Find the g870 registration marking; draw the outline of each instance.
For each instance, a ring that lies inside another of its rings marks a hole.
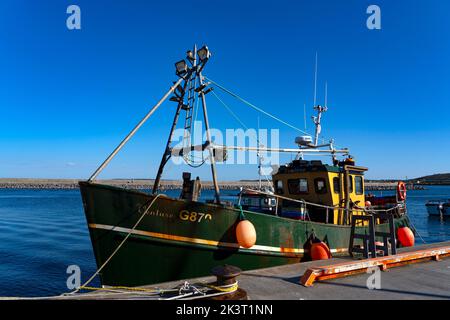
[[[179,214],[179,218],[182,220],[187,221],[200,223],[203,220],[211,220],[212,218],[211,214],[207,214],[199,212],[185,210],[181,210]]]

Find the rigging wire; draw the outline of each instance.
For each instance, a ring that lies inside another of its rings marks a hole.
[[[213,91],[211,91],[213,94],[218,100],[229,112],[235,119],[237,121],[244,127],[244,129],[248,130],[249,129],[240,119],[229,107],[222,99],[220,99],[218,95]]]
[[[303,134],[311,136],[311,134],[294,126],[283,120],[271,114],[251,103],[238,95],[227,89],[213,80],[208,77],[204,76],[204,78],[223,91],[229,94],[257,111],[262,113],[271,118],[297,131]],[[320,139],[323,143],[327,143],[327,140],[322,136]],[[333,143],[334,147],[339,147],[339,146]]]
[[[232,110],[214,91],[211,91],[213,94],[227,111],[235,118],[235,120],[239,122],[242,127],[244,127],[244,129],[248,130],[249,128]],[[259,136],[259,117],[258,120],[258,126],[257,141],[257,145],[260,146],[264,146],[260,143]],[[271,182],[269,178],[266,174],[262,174],[265,178],[270,185],[271,183]],[[260,155],[258,152],[258,157],[260,157]]]
[[[273,115],[267,112],[253,104],[244,99],[238,95],[225,88],[216,82],[209,78],[205,76],[205,78],[217,87],[223,91],[231,95],[245,104],[249,106],[257,111],[262,113],[271,118],[291,128],[304,134],[310,135],[310,134],[292,125]]]

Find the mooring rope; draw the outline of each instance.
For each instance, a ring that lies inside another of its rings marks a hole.
[[[116,298],[118,295],[131,294],[131,298],[135,295],[151,297],[160,296],[159,300],[189,300],[210,298],[212,297],[231,294],[239,290],[238,281],[228,285],[217,285],[205,283],[196,283],[195,285],[191,284],[187,281],[174,288],[167,289],[138,287],[116,286],[99,287],[83,286],[79,289],[94,291],[100,291],[103,293],[107,294],[106,299],[111,298]],[[31,297],[0,297],[0,300],[42,300],[53,299],[58,300],[75,296],[71,293],[57,296]],[[76,298],[92,298],[99,297],[99,293],[84,293]],[[162,297],[162,295],[170,293],[175,293],[175,295],[170,297]],[[119,296],[118,298],[124,298]]]
[[[154,198],[141,216],[130,231],[128,233],[126,236],[118,246],[108,258],[94,274],[81,286],[74,291],[67,294],[74,294],[78,292],[84,287],[86,288],[89,283],[98,275],[114,256],[120,249],[128,239],[142,220],[154,203],[161,195],[162,194],[157,194]],[[111,231],[115,229],[113,228],[112,227]]]
[[[238,281],[230,285],[220,286],[209,284],[205,284],[201,285],[206,289],[206,291],[202,291],[193,285],[189,284],[187,281],[179,288],[168,289],[150,288],[119,286],[109,286],[105,288],[93,287],[88,285],[104,268],[125,243],[133,232],[138,226],[155,202],[162,194],[158,194],[150,203],[135,224],[122,241],[108,258],[88,280],[82,285],[72,292],[63,294],[62,296],[74,295],[81,290],[102,291],[108,291],[117,294],[124,294],[132,292],[133,294],[154,295],[159,295],[171,292],[179,292],[178,296],[167,298],[164,300],[174,300],[186,298],[200,293],[200,296],[193,297],[194,299],[203,298],[232,293],[238,290]],[[207,289],[218,291],[217,293],[207,294]],[[191,291],[189,292],[182,295],[182,291]],[[58,296],[54,297],[48,297],[51,298],[57,298]],[[115,229],[112,227],[111,231]]]
[[[413,223],[410,217],[409,216],[408,212],[406,215],[408,219],[409,222],[413,228],[416,233],[420,238],[423,243],[426,244],[426,242],[418,231],[414,224]]]
[[[239,287],[237,281],[229,285],[218,286],[210,284],[199,284],[193,285],[186,281],[179,289],[179,295],[167,298],[160,298],[160,300],[189,300],[210,298],[210,297],[229,294],[233,293],[237,291]],[[213,290],[218,292],[208,294],[208,289]]]

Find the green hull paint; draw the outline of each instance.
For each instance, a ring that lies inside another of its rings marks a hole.
[[[232,208],[224,208],[211,204],[159,197],[123,246],[100,273],[102,285],[118,285],[135,286],[208,275],[212,267],[223,264],[229,264],[237,266],[244,270],[268,267],[298,262],[304,257],[303,252],[289,252],[288,248],[302,249],[313,231],[317,237],[328,244],[331,250],[348,248],[351,227],[293,220],[269,215],[245,211],[245,217],[254,224],[257,234],[257,241],[255,247],[248,249],[237,248],[234,228],[239,219],[239,210]],[[101,266],[117,247],[141,216],[154,197],[143,192],[96,184],[80,182],[80,188],[97,265]],[[406,216],[395,220],[396,226],[408,225]],[[387,225],[380,225],[378,230],[388,231]],[[111,231],[112,226],[118,226],[118,230]],[[341,255],[347,252],[339,252],[332,255]]]

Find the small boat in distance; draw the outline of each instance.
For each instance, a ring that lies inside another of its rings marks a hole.
[[[300,262],[311,259],[310,249],[317,240],[326,247],[330,256],[348,255],[355,235],[376,234],[378,241],[384,241],[386,247],[400,245],[402,240],[396,242],[395,233],[410,226],[406,206],[406,186],[399,182],[396,197],[365,197],[364,176],[367,168],[357,165],[347,148],[336,148],[333,141],[319,143],[320,120],[327,107],[315,105],[315,137],[305,136],[295,139],[295,148],[278,148],[226,145],[215,144],[211,137],[205,96],[217,89],[237,98],[238,96],[202,74],[211,56],[209,49],[205,46],[200,49],[188,50],[186,59],[175,63],[178,79],[161,99],[123,140],[87,181],[79,182],[85,214],[102,285],[137,286],[208,275],[213,267],[225,264],[239,266],[243,271]],[[127,142],[169,96],[176,105],[174,118],[151,193],[97,183],[96,178]],[[241,189],[240,204],[222,200],[216,173],[216,162],[225,162],[227,151],[270,152],[295,154],[295,159],[274,169],[271,173],[270,188],[255,190]],[[165,166],[172,157],[181,157],[184,163],[194,168],[203,165],[205,161],[194,162],[193,152],[207,152],[214,188],[214,198],[203,201],[199,196],[201,186],[200,179],[191,180],[191,172],[183,173],[183,187],[180,197],[170,197],[160,192],[160,182]],[[203,114],[205,134],[203,144],[192,145],[193,115]],[[181,115],[184,116],[185,147],[176,149],[173,134]],[[287,123],[239,97],[240,101],[282,123]],[[244,224],[249,231],[251,241],[240,241]],[[328,163],[318,159],[306,160],[304,156],[324,156],[330,157]],[[392,235],[389,240],[378,235],[388,232]],[[361,237],[355,240],[356,246],[364,243]],[[380,212],[379,217],[373,225],[373,217]]]
[[[450,199],[446,199],[448,200],[432,200],[428,201],[425,205],[430,216],[439,216],[446,217],[450,216]]]

